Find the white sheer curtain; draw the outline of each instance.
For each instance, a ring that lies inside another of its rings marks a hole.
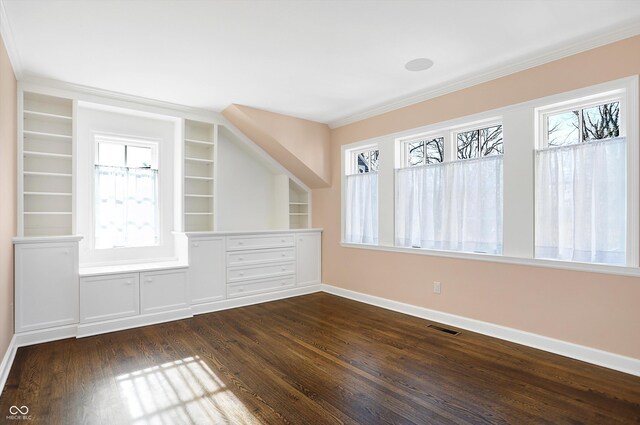
[[[503,159],[501,155],[468,160],[401,169],[396,171],[396,245],[406,247],[502,254],[503,226]]]
[[[369,244],[378,244],[378,173],[372,172],[359,174],[349,175],[346,176],[346,190],[345,199],[346,203],[345,234],[345,242]]]
[[[95,220],[95,244],[97,249],[119,247],[151,246],[158,244],[157,181],[157,170],[106,166],[95,166]]]
[[[536,159],[536,257],[571,261],[622,264],[626,264],[626,144],[623,137],[537,151]]]

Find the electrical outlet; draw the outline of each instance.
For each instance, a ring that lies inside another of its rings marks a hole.
[[[441,282],[437,281],[434,281],[433,284],[433,292],[436,294],[441,294]]]

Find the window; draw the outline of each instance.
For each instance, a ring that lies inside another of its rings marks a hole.
[[[345,213],[345,242],[371,244],[378,244],[378,179],[379,151],[376,146],[347,152],[345,195],[346,204]]]
[[[494,155],[503,155],[502,125],[494,125],[494,126],[471,130],[467,131],[463,131],[456,133],[457,159],[468,159]]]
[[[378,171],[378,167],[379,151],[376,149],[372,149],[370,150],[366,150],[354,152],[352,154],[353,172],[361,174],[363,173],[376,172]]]
[[[157,144],[143,141],[137,141],[103,137],[96,137],[95,179],[94,244],[96,249],[154,246],[159,244],[158,165]]]
[[[626,142],[621,124],[621,98],[606,98],[581,103],[577,101],[560,109],[553,106],[539,109],[539,120],[543,125],[536,158],[535,255],[539,258],[610,264],[626,264],[627,228],[627,199]]]
[[[502,162],[503,144],[501,123],[493,123],[463,131],[448,128],[444,132],[446,136],[417,138],[401,140],[404,167],[396,171],[396,216],[395,229],[397,246],[418,248],[499,254],[502,250],[502,219],[503,201]]]
[[[444,137],[429,137],[405,142],[404,145],[405,166],[417,166],[440,163],[444,162]]]

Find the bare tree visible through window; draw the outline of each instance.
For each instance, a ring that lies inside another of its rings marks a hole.
[[[439,138],[427,139],[407,143],[407,161],[409,166],[415,166],[439,163],[444,162],[444,138],[440,137]]]
[[[554,147],[570,145],[587,142],[594,140],[600,140],[619,136],[619,102],[613,102],[586,108],[554,114],[547,117],[548,139],[548,143],[549,147]]]
[[[486,156],[503,154],[503,139],[502,124],[494,126],[467,131],[460,132],[456,134],[457,144],[457,159],[468,159]]]
[[[376,172],[378,171],[379,155],[379,150],[372,150],[370,151],[359,152],[357,155],[357,173],[363,173]]]

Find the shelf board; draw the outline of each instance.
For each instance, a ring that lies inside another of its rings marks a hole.
[[[184,141],[189,143],[206,145],[209,146],[213,146],[214,144],[214,142],[202,140],[185,138]]]
[[[69,154],[59,154],[47,152],[29,151],[23,151],[23,155],[26,156],[38,156],[43,157],[62,158],[66,158],[71,159],[73,155]]]
[[[213,215],[213,213],[207,212],[186,212],[183,214],[187,215],[191,215],[193,216],[200,215]]]
[[[310,214],[307,213],[289,213],[290,216],[306,216]]]
[[[23,174],[26,175],[42,176],[63,177],[72,177],[72,174],[63,173],[47,172],[42,172],[24,171]]]
[[[26,136],[33,136],[47,138],[55,138],[67,140],[72,140],[72,136],[70,135],[64,135],[60,134],[43,132],[27,130],[23,130],[23,134]]]
[[[215,162],[211,159],[205,159],[190,157],[184,157],[185,161],[198,162],[208,163],[212,163]]]
[[[209,198],[213,198],[213,195],[209,195],[195,194],[184,194],[185,197],[194,197]]]
[[[55,119],[71,121],[73,117],[63,115],[48,113],[31,110],[24,110],[23,112],[25,116],[29,116],[40,117]]]
[[[66,192],[30,192],[26,191],[22,193],[25,195],[40,196],[72,196],[72,193]]]
[[[290,202],[289,205],[308,205],[308,203],[306,202]]]
[[[210,181],[214,180],[213,177],[209,177],[191,176],[186,176],[185,174],[184,178],[186,179],[201,180],[205,180]]]
[[[72,215],[72,212],[65,212],[59,211],[61,212],[24,212],[24,215]]]

